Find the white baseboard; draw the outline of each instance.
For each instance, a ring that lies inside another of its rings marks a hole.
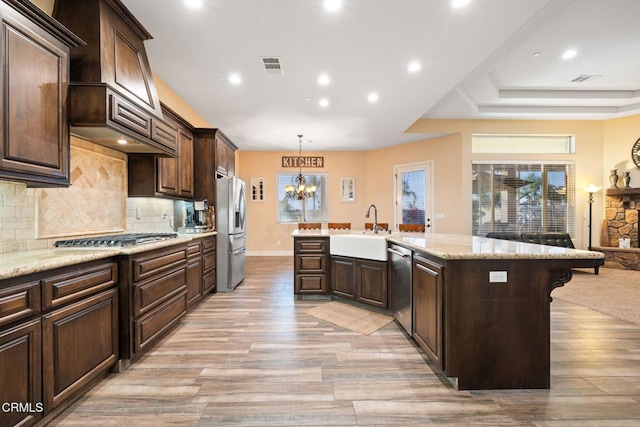
[[[293,256],[293,255],[292,251],[247,251],[246,254],[248,256]]]

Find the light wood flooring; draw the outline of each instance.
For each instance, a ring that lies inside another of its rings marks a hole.
[[[293,262],[291,257],[248,257],[247,278],[233,293],[212,295],[186,317],[180,325],[125,372],[109,376],[49,424],[57,426],[180,426],[245,425],[249,426],[410,425],[444,424],[466,426],[471,424],[535,426],[640,426],[640,327],[558,299],[551,305],[551,390],[456,391],[433,372],[423,353],[394,322],[366,337],[306,315],[304,310],[325,302],[316,300],[295,300],[293,296]]]

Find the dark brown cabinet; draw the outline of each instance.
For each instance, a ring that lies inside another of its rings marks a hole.
[[[43,317],[44,400],[48,410],[54,409],[77,393],[85,386],[115,365],[118,359],[118,314],[117,289],[114,288],[51,312]]]
[[[189,309],[195,306],[201,299],[203,295],[203,288],[202,284],[203,280],[202,244],[200,240],[195,240],[190,242],[187,249],[188,253],[186,276],[187,294],[187,308]]]
[[[135,360],[143,354],[146,349],[172,328],[186,314],[187,304],[187,261],[188,245],[187,242],[123,257],[120,264],[120,322],[121,326],[120,343],[120,353],[121,359]]]
[[[328,289],[327,284],[329,269],[329,237],[294,237],[294,262],[295,288],[294,293],[298,295],[317,295],[326,294]]]
[[[202,286],[202,294],[212,293],[217,290],[216,281],[216,236],[202,238],[202,263],[203,267]]]
[[[219,129],[207,128],[196,128],[194,131],[194,171],[195,199],[199,200],[204,199],[211,201],[216,201],[216,196],[215,191],[216,185],[215,181],[217,177],[235,175],[235,151],[237,148]]]
[[[128,156],[128,195],[132,197],[161,197],[185,199],[194,199],[194,139],[193,134],[188,124],[165,106],[163,110],[167,120],[163,128],[162,134],[169,138],[173,135],[175,139],[174,143],[177,151],[177,157],[163,157],[140,154],[133,154]]]
[[[0,401],[30,405],[20,411],[0,412],[0,425],[30,425],[65,402],[69,403],[99,377],[105,375],[117,363],[119,351],[118,293],[117,286],[118,274],[117,263],[112,259],[104,259],[0,281],[0,380],[2,384],[11,384],[11,387],[0,387]]]
[[[0,5],[0,15],[2,19],[2,30],[0,34],[0,49],[3,65],[0,71],[0,97],[3,107],[0,116],[0,179],[24,182],[32,186],[68,186],[70,182],[70,146],[67,119],[67,100],[69,81],[69,48],[83,43],[80,39],[41,11],[29,1],[15,0],[1,0]]]
[[[7,329],[0,329],[0,384],[0,401],[4,404],[13,402],[28,405],[28,407],[20,410],[0,411],[0,425],[7,426],[31,426],[41,418],[44,407],[42,401],[42,380],[41,373],[42,369],[41,332],[41,319],[37,318]]]
[[[187,130],[183,128],[178,128],[177,150],[178,154],[178,158],[158,158],[157,192],[164,195],[175,196],[185,199],[193,199],[194,195],[193,164],[193,135]]]
[[[387,263],[382,261],[378,261],[337,256],[331,256],[331,291],[334,295],[350,299],[370,305],[382,308],[387,308],[388,304],[387,289]]]
[[[413,259],[413,295],[414,339],[440,369],[443,369],[442,353],[443,349],[442,324],[442,267],[416,253]]]

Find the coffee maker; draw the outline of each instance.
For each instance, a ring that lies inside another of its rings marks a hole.
[[[210,222],[210,212],[211,210],[206,199],[202,200],[196,201],[178,201],[174,202],[174,214],[177,232],[187,234],[200,233],[208,231],[212,228]]]

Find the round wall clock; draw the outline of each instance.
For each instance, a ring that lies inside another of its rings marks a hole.
[[[640,168],[640,137],[634,144],[631,151],[631,155],[632,159],[636,166],[636,167]]]

